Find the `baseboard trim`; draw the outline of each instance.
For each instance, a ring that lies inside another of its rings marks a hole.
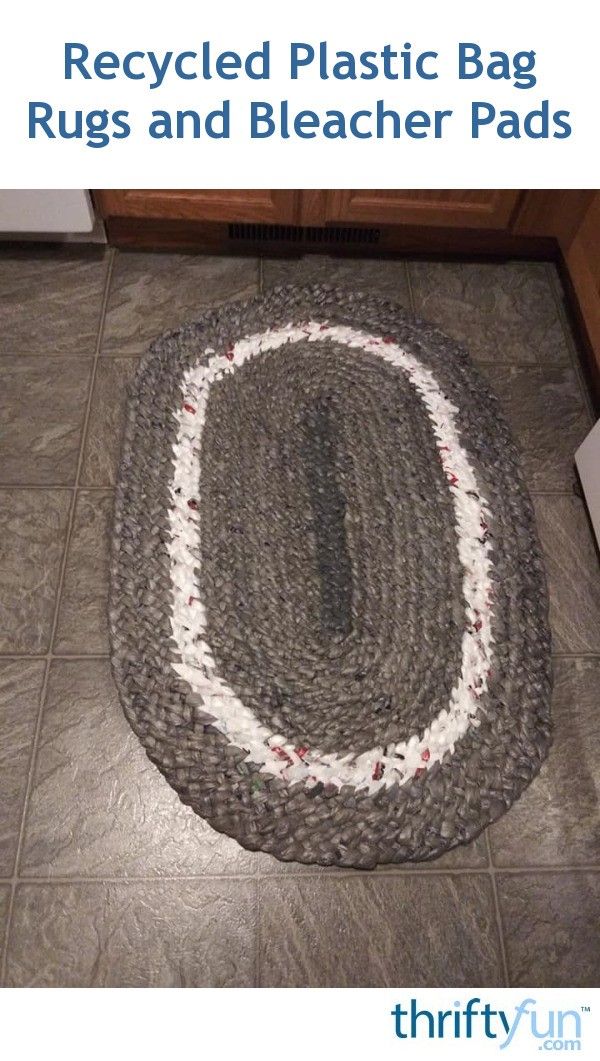
[[[233,253],[272,256],[296,256],[306,253],[321,253],[339,256],[426,256],[499,258],[506,257],[530,257],[552,261],[557,255],[557,241],[549,237],[513,235],[495,230],[463,229],[391,225],[366,226],[377,231],[378,239],[365,241],[360,235],[362,226],[337,224],[320,228],[311,225],[305,231],[314,235],[298,240],[297,235],[299,226],[248,225],[248,229],[263,230],[267,235],[263,238],[234,238],[230,231],[240,228],[239,222],[231,226],[226,222],[203,222],[139,218],[109,217],[106,221],[109,243],[119,248],[217,253]],[[268,230],[278,228],[277,238],[268,238]],[[332,229],[341,234],[338,241],[329,237]],[[351,231],[358,233],[356,239],[344,238]],[[290,238],[284,238],[287,229]]]

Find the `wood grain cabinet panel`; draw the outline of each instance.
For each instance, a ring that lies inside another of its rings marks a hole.
[[[415,225],[506,230],[523,193],[515,190],[335,190],[331,191],[241,190],[194,190],[97,190],[95,197],[104,218],[135,218],[139,219],[269,223],[315,225],[364,222],[374,224]]]
[[[517,190],[339,190],[325,192],[324,222],[359,222],[438,226],[471,227],[486,229],[507,229],[514,211],[523,193]]]
[[[589,362],[591,381],[597,397],[598,412],[600,413],[600,192],[596,191],[591,198],[591,202],[575,235],[569,243],[563,240],[562,249],[570,283],[575,294],[576,311],[586,337],[590,353]]]
[[[294,191],[268,190],[104,190],[95,192],[94,196],[104,218],[119,217],[144,219],[237,222],[294,223],[298,220],[298,193]]]

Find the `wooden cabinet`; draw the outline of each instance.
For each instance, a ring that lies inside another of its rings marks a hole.
[[[334,190],[317,193],[322,196],[321,202],[313,192],[305,209],[302,199],[300,205],[302,220],[306,223],[357,222],[438,226],[471,227],[485,229],[507,229],[514,211],[523,195],[522,191],[512,190]]]
[[[512,216],[524,193],[516,190],[318,190],[314,191],[226,190],[191,190],[134,190],[100,191],[95,193],[103,217],[135,218],[140,219],[270,223],[312,225],[365,222],[372,224],[445,226],[487,229],[507,229]]]
[[[107,219],[115,217],[137,219],[243,222],[250,221],[269,223],[293,223],[297,221],[299,192],[275,190],[108,190],[95,192],[95,198],[103,217]]]

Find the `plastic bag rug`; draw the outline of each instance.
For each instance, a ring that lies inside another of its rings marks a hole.
[[[110,612],[113,666],[126,716],[150,756],[186,805],[247,847],[299,862],[358,867],[431,858],[474,837],[508,808],[537,772],[549,746],[550,663],[545,581],[532,512],[513,443],[495,400],[454,342],[378,297],[314,288],[278,288],[266,298],[226,305],[157,340],[140,367],[132,393],[116,504]]]

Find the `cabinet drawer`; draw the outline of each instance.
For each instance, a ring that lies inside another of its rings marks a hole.
[[[340,190],[325,192],[324,210],[325,214],[325,223],[339,221],[441,226],[474,227],[483,229],[508,228],[513,212],[519,203],[522,192],[515,190]]]
[[[298,192],[292,191],[262,190],[104,190],[95,192],[95,199],[104,218],[117,217],[149,219],[232,222],[249,221],[272,223],[292,223],[296,221]]]

